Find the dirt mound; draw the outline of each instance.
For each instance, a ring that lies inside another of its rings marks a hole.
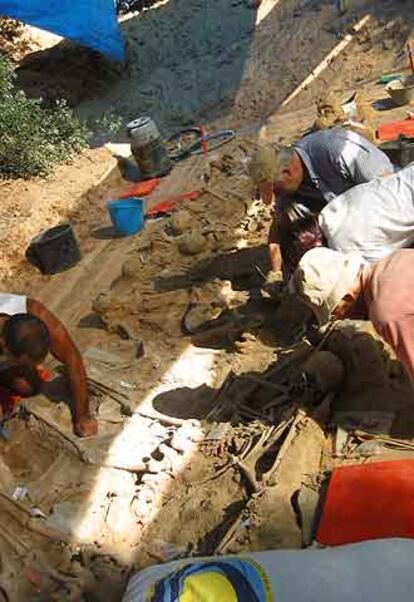
[[[198,281],[190,275],[195,261],[208,265],[215,257],[220,261],[223,249],[236,243],[235,233],[244,219],[248,219],[249,196],[245,195],[246,201],[242,201],[245,188],[245,178],[234,178],[234,186],[238,186],[237,195],[228,195],[225,209],[221,198],[208,190],[195,202],[187,205],[185,210],[186,222],[197,224],[197,228],[178,236],[170,235],[171,231],[177,232],[177,221],[181,221],[179,212],[168,221],[148,223],[145,230],[139,238],[133,257],[124,264],[121,276],[114,281],[108,291],[101,293],[94,303],[94,309],[110,330],[116,332],[122,329],[137,338],[143,327],[178,337],[182,331],[184,316],[191,327],[207,319],[219,316],[223,309],[230,309],[238,302],[243,302],[232,289],[231,284],[217,278],[221,271],[212,267],[206,272],[200,271]],[[168,282],[170,286],[156,286],[157,281]],[[244,270],[240,265],[233,270],[237,273]],[[246,240],[248,231],[239,234]],[[252,266],[246,267],[250,274]],[[220,180],[215,180],[216,187]]]
[[[98,53],[69,41],[64,40],[51,48],[28,54],[20,63],[16,71],[19,86],[24,89],[29,96],[36,98],[42,98],[46,102],[54,103],[62,98],[66,99],[71,106],[76,106],[82,101],[95,95],[103,94],[106,88],[114,84],[120,76],[121,70],[119,65]]]
[[[78,237],[84,239],[86,233],[90,233],[93,216],[100,216],[105,207],[97,203],[94,193],[99,197],[99,186],[101,192],[116,181],[119,187],[120,176],[116,168],[116,161],[106,149],[87,150],[75,158],[71,164],[59,166],[46,181],[40,178],[29,181],[16,180],[3,182],[0,189],[1,208],[0,215],[0,264],[3,284],[9,279],[13,279],[13,288],[16,288],[16,277],[23,278],[25,274],[34,278],[35,270],[31,268],[25,259],[25,251],[32,237],[47,228],[72,219],[77,212],[85,209],[84,215],[89,214],[90,222],[77,223],[75,230]],[[89,211],[85,210],[89,205]],[[90,202],[93,197],[94,203]]]

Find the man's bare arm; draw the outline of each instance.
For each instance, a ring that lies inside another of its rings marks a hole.
[[[282,269],[282,258],[280,248],[279,236],[277,222],[275,217],[270,227],[268,242],[269,255],[272,268],[272,271],[276,272],[280,272]]]
[[[49,332],[50,340],[50,353],[67,367],[74,404],[73,413],[74,431],[80,436],[90,436],[96,434],[97,430],[97,422],[90,417],[86,372],[81,354],[61,321],[41,303],[32,299],[28,299],[27,304],[28,313],[36,316],[44,322]]]

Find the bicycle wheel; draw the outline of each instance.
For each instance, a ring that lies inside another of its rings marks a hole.
[[[202,137],[191,146],[190,151],[190,155],[198,155],[203,153],[204,151],[202,144],[204,141],[206,144],[206,150],[208,153],[213,151],[228,143],[234,139],[236,134],[235,130],[222,130],[215,132],[209,133]]]

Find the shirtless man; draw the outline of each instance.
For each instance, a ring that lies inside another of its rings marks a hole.
[[[97,434],[97,422],[90,415],[85,367],[80,353],[63,324],[41,302],[19,295],[0,293],[0,371],[13,372],[13,382],[18,383],[9,389],[11,394],[17,394],[26,397],[38,392],[38,386],[33,378],[28,379],[24,377],[42,364],[49,352],[66,366],[69,378],[73,400],[72,416],[74,431],[79,437],[87,437]],[[22,377],[18,379],[18,367],[22,368]],[[0,377],[0,387],[2,381]]]

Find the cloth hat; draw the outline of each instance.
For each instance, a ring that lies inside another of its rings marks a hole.
[[[296,270],[289,283],[289,291],[299,296],[314,312],[320,324],[324,324],[330,320],[332,312],[337,305],[352,287],[364,262],[361,256],[355,253],[345,254],[323,247],[319,247],[309,250],[301,259]]]
[[[268,182],[274,182],[277,178],[279,171],[279,147],[268,145],[258,149],[252,156],[248,168],[249,174],[256,186]]]

